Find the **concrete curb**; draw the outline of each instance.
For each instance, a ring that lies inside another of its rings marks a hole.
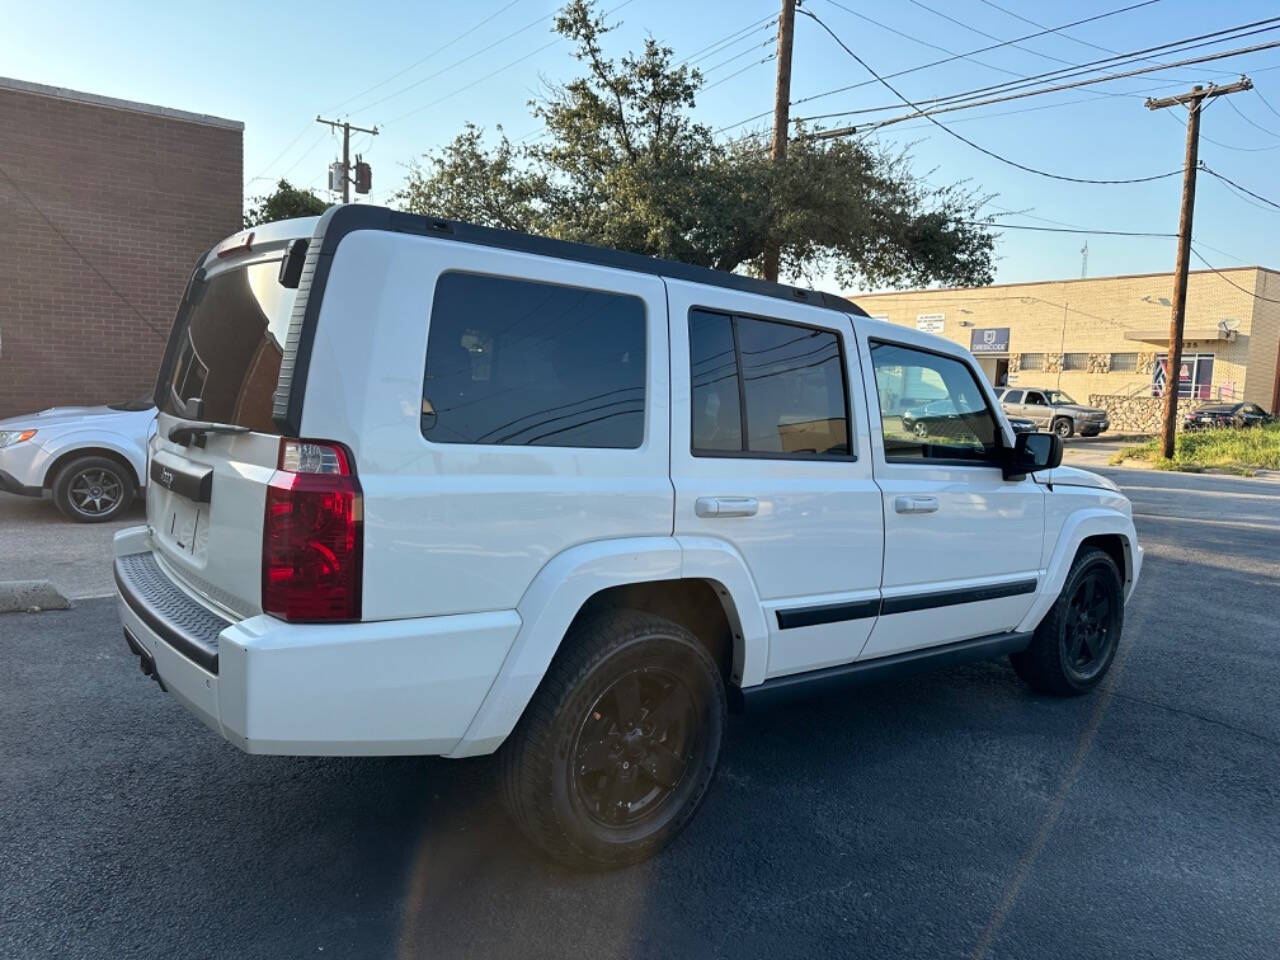
[[[71,607],[70,601],[47,580],[19,580],[17,581],[0,581],[0,613],[19,612],[37,613],[46,610],[65,610]]]

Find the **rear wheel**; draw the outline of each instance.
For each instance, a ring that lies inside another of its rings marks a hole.
[[[115,460],[99,456],[85,456],[71,461],[58,472],[53,485],[53,500],[63,514],[75,521],[89,523],[104,522],[115,518],[128,508],[134,496],[134,482],[131,471]]]
[[[1064,696],[1084,694],[1099,683],[1113,663],[1123,626],[1123,581],[1114,561],[1105,551],[1089,547],[1077,556],[1058,599],[1037,628],[1032,641],[1027,649],[1010,657],[1014,669],[1023,680],[1039,691]]]
[[[927,438],[929,434],[929,430],[927,424],[922,421],[917,421],[913,426],[913,432],[916,437],[923,438]]]
[[[617,867],[647,858],[666,846],[691,819],[709,787],[716,766],[726,720],[726,697],[718,665],[690,632],[664,618],[628,611],[614,611],[595,617],[571,630],[513,734],[503,748],[504,796],[514,820],[533,843],[561,862],[595,868]]]
[[[1070,418],[1064,417],[1060,417],[1054,419],[1052,429],[1062,439],[1070,438],[1074,432],[1074,427],[1073,422]]]

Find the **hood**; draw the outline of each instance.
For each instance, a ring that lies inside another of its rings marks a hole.
[[[1101,489],[1113,492],[1120,492],[1118,485],[1110,479],[1095,473],[1075,467],[1061,465],[1051,470],[1034,474],[1037,481],[1048,483]]]
[[[100,406],[66,407],[53,407],[34,413],[21,415],[0,421],[0,427],[8,428],[27,427],[41,429],[58,426],[70,425],[100,418],[128,418],[146,415],[147,411],[133,411],[115,410],[105,405]],[[155,414],[153,409],[150,414]]]
[[[1056,407],[1056,410],[1082,414],[1106,414],[1103,409],[1081,404],[1064,404]]]

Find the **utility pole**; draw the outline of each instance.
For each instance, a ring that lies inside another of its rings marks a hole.
[[[1253,83],[1243,75],[1240,81],[1221,87],[1196,85],[1188,92],[1161,99],[1148,98],[1145,102],[1147,109],[1154,110],[1184,104],[1189,110],[1187,133],[1183,189],[1180,214],[1179,235],[1165,378],[1161,444],[1162,456],[1167,459],[1174,457],[1177,422],[1177,405],[1179,389],[1190,251],[1193,223],[1201,111],[1205,100],[1252,89]]]
[[[372,128],[361,128],[344,121],[326,120],[317,115],[316,122],[327,125],[335,129],[340,127],[343,132],[342,179],[342,203],[349,203],[350,179],[350,135],[352,131],[367,133],[376,136],[379,132],[376,126]]]
[[[774,124],[771,159],[775,165],[785,162],[788,136],[792,56],[796,0],[783,0],[778,23],[777,59],[778,63],[775,97]],[[780,259],[780,248],[771,242],[764,251],[764,279],[777,282]]]

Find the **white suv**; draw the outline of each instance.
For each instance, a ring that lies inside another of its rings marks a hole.
[[[1142,558],[1126,498],[1107,479],[1060,465],[1061,441],[1048,433],[1014,436],[970,354],[941,338],[875,321],[838,297],[628,254],[360,206],[238,233],[202,259],[182,300],[159,380],[145,524],[117,534],[115,570],[125,637],[146,671],[218,733],[249,753],[472,756],[502,750],[507,804],[528,837],[558,859],[600,867],[636,861],[663,847],[693,815],[716,769],[728,709],[1005,654],[1032,688],[1066,696],[1094,688],[1112,662]],[[923,438],[903,427],[903,413],[944,397],[956,415]]]

